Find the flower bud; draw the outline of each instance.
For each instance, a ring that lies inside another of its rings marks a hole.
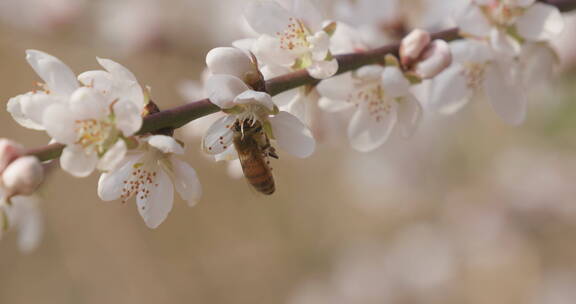
[[[247,82],[247,75],[249,78],[256,74],[259,74],[256,63],[254,62],[250,56],[240,49],[232,47],[217,47],[208,52],[206,59],[206,63],[209,70],[213,75],[222,74],[235,76],[246,82]]]
[[[13,141],[7,139],[1,138],[0,141],[0,173],[4,171],[9,164],[14,160],[24,154],[24,147],[17,143]]]
[[[29,195],[33,193],[41,183],[43,181],[44,175],[43,168],[38,159],[33,156],[24,156],[13,161],[4,171],[2,175],[2,183],[8,197],[11,197],[17,195]]]
[[[415,29],[409,34],[404,38],[402,39],[400,47],[400,56],[402,65],[407,68],[410,68],[414,63],[421,55],[424,50],[429,44],[431,40],[431,35],[427,32],[419,29]]]
[[[451,65],[452,61],[452,54],[448,43],[442,40],[434,40],[424,51],[421,57],[419,62],[415,65],[414,71],[420,78],[425,79],[433,78],[440,73],[445,69]]]

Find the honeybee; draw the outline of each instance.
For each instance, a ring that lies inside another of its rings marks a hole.
[[[271,195],[275,190],[275,185],[272,173],[269,164],[268,157],[279,158],[274,149],[270,144],[269,139],[263,130],[260,122],[251,120],[247,120],[242,122],[238,121],[234,124],[233,129],[234,133],[233,142],[239,158],[244,175],[250,184],[258,191],[267,195]]]

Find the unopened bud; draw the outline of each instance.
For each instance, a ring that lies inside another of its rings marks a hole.
[[[7,139],[1,138],[0,141],[0,173],[4,171],[11,162],[24,154],[24,147],[17,143],[13,141]]]
[[[448,43],[442,40],[434,40],[424,51],[421,57],[415,67],[414,71],[420,78],[425,79],[433,78],[444,70],[451,65],[452,61],[452,54]]]
[[[17,195],[30,195],[36,190],[43,180],[44,176],[43,168],[38,159],[33,156],[24,156],[13,161],[4,171],[2,175],[2,183],[8,197],[11,197]]]
[[[400,56],[402,65],[406,68],[410,68],[414,63],[418,59],[429,44],[431,40],[431,35],[427,32],[419,29],[415,29],[409,34],[404,38],[402,39],[400,47]]]
[[[206,63],[209,70],[212,74],[224,74],[236,76],[246,82],[247,80],[252,81],[252,79],[246,79],[247,76],[252,78],[254,74],[259,74],[257,64],[246,52],[240,49],[232,47],[217,47],[208,52],[206,59]]]

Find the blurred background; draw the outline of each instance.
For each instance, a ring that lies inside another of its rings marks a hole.
[[[133,203],[101,202],[96,195],[97,175],[81,180],[55,169],[39,193],[44,225],[42,241],[36,250],[25,255],[18,250],[16,230],[0,241],[0,303],[240,303],[333,304],[347,303],[567,304],[576,302],[576,110],[575,40],[576,15],[568,13],[566,33],[555,42],[563,63],[551,87],[533,93],[527,122],[518,128],[503,124],[484,101],[474,102],[452,117],[429,113],[419,131],[411,139],[393,139],[376,152],[364,154],[353,151],[347,144],[343,117],[317,114],[314,131],[320,143],[315,156],[301,161],[285,155],[273,163],[278,190],[271,198],[257,194],[244,180],[230,178],[225,164],[213,162],[201,155],[199,139],[182,129],[176,136],[187,142],[186,160],[197,170],[205,191],[199,206],[189,208],[178,199],[168,219],[155,231],[145,226]],[[250,35],[239,13],[246,0],[0,0],[0,99],[6,102],[11,97],[31,90],[38,79],[24,58],[24,49],[39,49],[61,58],[77,73],[98,68],[95,56],[114,59],[131,69],[142,83],[152,86],[152,97],[162,109],[182,104],[188,98],[179,93],[184,84],[200,80],[205,55],[210,49]],[[45,144],[49,138],[42,133],[21,128],[4,109],[0,114],[0,137],[11,137],[30,147]],[[336,0],[323,2],[328,15],[336,14]]]

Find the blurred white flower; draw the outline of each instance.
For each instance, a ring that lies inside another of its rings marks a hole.
[[[0,240],[4,232],[12,230],[16,230],[18,234],[18,246],[21,252],[25,253],[29,253],[37,248],[41,240],[43,232],[43,220],[39,208],[39,201],[37,197],[33,196],[16,196],[11,199],[11,204],[0,204]],[[0,188],[0,202],[4,195]]]
[[[129,154],[115,170],[101,175],[98,185],[98,195],[104,202],[119,199],[126,201],[135,196],[139,212],[149,228],[155,229],[165,220],[172,208],[174,196],[174,186],[182,199],[186,200],[189,206],[195,206],[202,194],[201,186],[195,170],[185,162],[175,158],[174,154],[181,155],[185,152],[178,142],[171,137],[162,135],[155,135],[144,139],[141,148]]]
[[[554,51],[546,44],[528,43],[523,46],[516,60],[500,56],[492,50],[488,44],[474,40],[460,40],[449,43],[455,60],[452,65],[432,80],[429,97],[432,108],[444,114],[451,114],[456,112],[469,102],[479,91],[487,98],[495,112],[506,122],[513,125],[518,125],[524,121],[527,110],[527,92],[532,89],[548,82],[552,76],[557,60]]]
[[[87,1],[83,0],[4,0],[0,2],[0,20],[11,25],[33,31],[42,33],[57,30],[64,26],[72,24],[80,18],[85,10]]]
[[[501,55],[508,56],[515,56],[519,54],[523,41],[538,42],[549,40],[556,35],[560,34],[563,28],[563,20],[559,10],[555,6],[532,0],[474,0],[456,16],[456,21],[462,33],[477,38],[487,39],[494,50]]]
[[[102,41],[113,47],[116,52],[121,51],[126,53],[130,53],[152,47],[161,42],[166,37],[162,13],[166,11],[162,6],[161,2],[156,0],[124,0],[122,1],[110,0],[97,1],[97,5],[94,11],[95,15],[96,30]]]
[[[516,62],[497,57],[487,44],[472,40],[461,40],[450,43],[455,62],[447,69],[432,80],[430,95],[430,105],[441,113],[448,114],[456,112],[469,102],[477,91],[483,92],[497,114],[505,121],[514,125],[522,123],[525,119],[527,103],[525,91],[521,81],[515,72],[517,68]]]
[[[319,106],[324,110],[333,112],[356,108],[348,128],[348,138],[353,148],[363,152],[372,151],[385,143],[394,129],[398,129],[403,135],[408,136],[414,132],[420,119],[422,110],[419,102],[410,91],[410,82],[399,68],[395,66],[382,67],[377,65],[363,67],[353,72],[347,73],[325,80],[318,85],[318,90],[322,96]]]

